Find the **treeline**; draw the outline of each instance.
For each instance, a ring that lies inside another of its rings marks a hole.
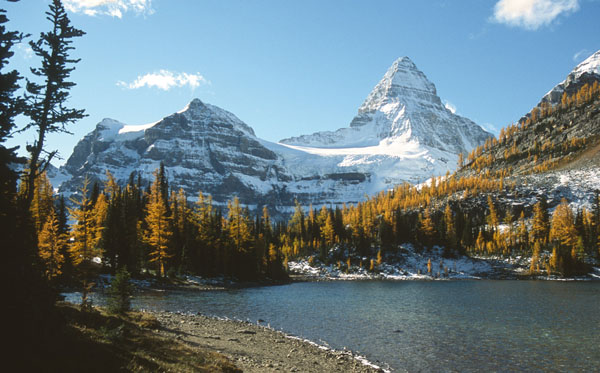
[[[444,248],[444,255],[507,256],[521,255],[532,257],[531,274],[542,272],[569,275],[586,272],[586,263],[597,259],[600,254],[599,247],[600,207],[597,194],[593,210],[572,211],[564,200],[549,217],[547,202],[542,199],[535,205],[531,216],[526,216],[524,211],[514,211],[495,203],[491,195],[510,190],[515,185],[505,185],[502,179],[488,178],[484,175],[458,178],[454,175],[434,178],[427,184],[419,186],[404,184],[389,192],[383,192],[359,204],[339,207],[303,208],[298,202],[289,222],[273,222],[266,207],[259,211],[252,212],[241,206],[236,197],[229,202],[225,211],[212,203],[211,197],[199,193],[196,203],[190,204],[184,191],[170,191],[164,168],[161,164],[150,187],[144,189],[139,175],[132,174],[127,184],[121,188],[109,172],[103,186],[95,185],[90,192],[87,181],[72,202],[74,207],[66,210],[61,199],[55,200],[49,180],[43,176],[36,182],[34,203],[31,210],[38,234],[39,254],[49,279],[70,275],[74,269],[99,258],[106,271],[113,272],[124,266],[134,273],[151,271],[158,275],[193,273],[205,276],[227,275],[246,280],[264,278],[281,279],[286,277],[285,268],[288,260],[314,255],[326,263],[349,260],[347,256],[333,257],[331,248],[342,248],[336,253],[344,252],[368,264],[370,258],[380,264],[382,259],[397,254],[401,243],[413,243],[417,249],[426,250],[436,245]],[[481,205],[479,193],[489,194],[487,200]],[[71,228],[66,224],[67,220],[73,221]]]
[[[346,258],[334,258],[329,255],[329,249],[337,246],[347,249],[350,255],[361,258],[387,257],[398,253],[399,244],[412,242],[417,249],[426,250],[435,245],[444,247],[444,255],[507,256],[521,255],[532,257],[531,273],[536,274],[544,270],[549,274],[571,275],[588,271],[586,263],[600,258],[600,203],[596,193],[593,210],[572,211],[565,199],[557,206],[553,214],[549,217],[547,202],[542,197],[534,207],[532,216],[526,216],[522,209],[516,217],[510,208],[499,208],[490,195],[513,187],[504,185],[500,179],[487,179],[483,176],[457,179],[452,175],[445,178],[433,178],[428,185],[417,186],[403,185],[389,192],[384,192],[356,205],[316,210],[311,207],[306,215],[298,204],[285,230],[281,250],[287,259],[316,254],[324,262],[342,260]],[[488,193],[487,203],[480,205],[476,204],[478,193]]]
[[[227,275],[243,280],[255,280],[267,278],[282,280],[287,277],[283,264],[284,259],[278,248],[280,235],[273,224],[266,208],[261,215],[253,218],[247,208],[242,207],[236,197],[230,201],[224,215],[220,207],[213,205],[211,198],[200,193],[196,204],[190,204],[183,190],[170,191],[163,165],[155,171],[155,180],[147,190],[142,187],[140,178],[132,174],[126,186],[120,187],[108,171],[102,189],[97,183],[90,189],[86,178],[76,197],[71,199],[73,207],[65,209],[62,198],[56,199],[49,181],[43,173],[35,184],[34,201],[31,212],[38,235],[39,253],[49,280],[71,277],[74,269],[88,266],[95,260],[103,265],[104,270],[113,273],[122,267],[135,274],[149,271],[159,276],[193,273],[205,276]],[[67,220],[73,221],[70,227],[66,224]]]

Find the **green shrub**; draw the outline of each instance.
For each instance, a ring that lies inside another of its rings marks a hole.
[[[131,306],[130,299],[133,292],[133,288],[130,282],[130,274],[124,266],[117,273],[111,284],[110,288],[108,290],[108,309],[111,313],[122,314],[130,310]]]

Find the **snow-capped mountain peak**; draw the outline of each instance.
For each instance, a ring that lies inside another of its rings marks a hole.
[[[369,95],[359,109],[359,114],[365,112],[373,111],[386,104],[395,103],[399,101],[405,102],[409,99],[415,96],[432,96],[437,97],[435,85],[428,80],[424,73],[419,70],[411,59],[407,57],[401,57],[395,61]],[[351,126],[361,125],[360,122],[352,122]]]
[[[599,50],[575,67],[568,75],[565,79],[554,87],[542,98],[541,103],[546,102],[550,103],[554,105],[560,103],[563,93],[570,95],[576,92],[585,84],[592,84],[597,81],[600,81],[600,50]]]
[[[580,76],[585,73],[591,73],[600,75],[600,49],[578,65],[573,71],[576,76]]]
[[[472,121],[454,114],[447,109],[437,95],[436,88],[408,57],[403,57],[396,60],[373,89],[359,109],[357,115],[351,122],[349,128],[343,128],[333,132],[323,132],[281,140],[281,143],[290,145],[327,148],[366,147],[395,144],[399,156],[405,154],[402,150],[410,144],[412,149],[415,143],[453,154],[450,158],[454,159],[459,152],[464,153],[485,141],[490,135]]]

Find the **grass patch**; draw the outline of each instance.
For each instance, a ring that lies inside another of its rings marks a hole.
[[[58,313],[62,316],[64,323],[57,333],[38,351],[31,351],[30,359],[24,360],[22,368],[30,368],[36,371],[55,372],[138,372],[159,371],[188,372],[242,372],[223,355],[214,352],[191,347],[177,340],[163,337],[153,330],[160,328],[160,324],[152,315],[136,312],[130,312],[123,315],[109,315],[104,309],[95,308],[88,312],[83,312],[76,306],[61,302],[56,305]]]

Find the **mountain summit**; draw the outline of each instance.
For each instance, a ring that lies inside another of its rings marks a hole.
[[[290,145],[332,148],[351,147],[394,146],[401,154],[406,147],[417,145],[449,153],[454,159],[458,153],[464,153],[481,144],[491,135],[469,119],[454,114],[445,107],[437,94],[435,86],[415,64],[406,56],[396,60],[367,97],[349,127],[340,129],[334,132],[323,132],[281,140],[281,143]]]
[[[386,104],[398,101],[407,101],[411,98],[416,97],[425,97],[430,100],[437,98],[436,88],[408,57],[401,57],[395,61],[385,74],[381,81],[378,83],[358,110],[359,114],[376,110]],[[353,122],[349,125],[352,127],[362,124]]]
[[[547,102],[554,105],[560,103],[563,93],[570,95],[578,91],[584,84],[592,84],[596,81],[600,81],[600,50],[593,54],[574,68],[563,81],[558,84],[552,89],[542,98],[541,102]]]

